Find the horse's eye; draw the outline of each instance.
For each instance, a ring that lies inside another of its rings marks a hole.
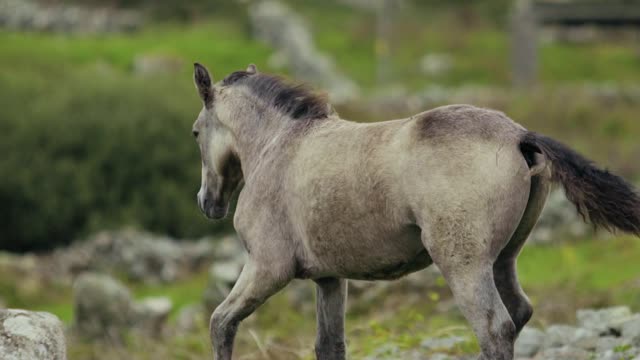
[[[195,130],[192,131],[194,137],[197,139],[199,134],[199,131]]]

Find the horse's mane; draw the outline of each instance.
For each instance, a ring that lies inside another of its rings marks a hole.
[[[222,83],[223,86],[237,85],[245,85],[256,95],[272,106],[294,119],[306,120],[327,118],[330,114],[330,108],[326,96],[319,95],[303,84],[294,84],[278,76],[259,73],[252,73],[244,71],[236,71],[227,76]]]

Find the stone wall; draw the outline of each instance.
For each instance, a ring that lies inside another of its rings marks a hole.
[[[42,31],[72,33],[96,33],[129,32],[140,28],[143,20],[140,13],[130,10],[93,9],[85,7],[76,6],[56,5],[46,6],[30,0],[0,0],[0,28],[5,28],[24,31]]]

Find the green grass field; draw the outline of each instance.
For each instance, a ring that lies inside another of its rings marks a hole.
[[[544,327],[552,323],[571,323],[576,309],[586,307],[601,307],[615,305],[628,305],[635,311],[640,311],[640,270],[635,264],[640,256],[640,241],[631,237],[615,237],[609,238],[577,239],[566,243],[527,247],[519,259],[518,266],[520,279],[536,310],[531,324]],[[451,296],[443,279],[439,279],[432,288],[420,292],[402,287],[393,287],[368,300],[356,296],[352,298],[347,318],[348,336],[350,340],[350,352],[353,358],[361,358],[387,344],[402,350],[417,349],[424,338],[457,334],[471,337],[471,333],[462,317],[455,307],[439,308],[438,304],[451,302]],[[286,290],[271,299],[242,325],[236,349],[247,358],[269,358],[259,353],[288,354],[285,359],[310,359],[315,330],[313,299],[302,308],[293,306]],[[207,353],[209,349],[206,324],[196,333],[173,337],[166,343],[158,344],[133,337],[124,349],[107,350],[77,341],[70,342],[70,354],[83,359],[92,352],[96,359],[107,359],[102,352],[116,351],[125,352],[133,359],[147,359],[155,353],[146,347],[172,352],[174,358],[192,359]],[[70,325],[73,317],[71,289],[62,287],[29,289],[15,286],[14,279],[2,276],[0,286],[3,294],[11,293],[15,296],[7,299],[9,307],[19,307],[52,312]],[[169,296],[175,305],[170,321],[175,322],[175,316],[181,307],[200,302],[207,280],[205,271],[186,280],[172,284],[151,286],[128,283],[136,299],[151,296]],[[454,351],[462,353],[477,351],[477,345],[471,340]],[[312,282],[305,282],[309,288],[313,288]]]
[[[71,145],[65,151],[96,155],[87,144],[78,151],[75,140],[86,141],[84,134],[113,137],[113,143],[104,147],[121,149],[119,142],[143,139],[151,144],[184,137],[188,145],[157,150],[154,155],[165,159],[178,152],[183,163],[193,160],[195,176],[199,176],[195,148],[189,135],[189,127],[200,106],[191,81],[192,62],[198,61],[208,65],[216,80],[253,62],[263,71],[272,71],[267,62],[273,50],[252,39],[246,17],[213,16],[194,23],[152,23],[141,32],[124,35],[78,36],[0,31],[0,133],[15,126],[6,153],[17,154],[24,144],[42,144],[52,134],[60,142],[68,127],[91,130],[68,140]],[[401,9],[391,48],[393,82],[415,92],[433,84],[448,87],[476,84],[509,92],[505,101],[476,105],[496,107],[527,127],[559,139],[631,180],[640,180],[640,120],[640,100],[633,96],[593,97],[582,85],[595,84],[634,88],[640,81],[640,60],[636,45],[623,39],[589,44],[540,43],[539,85],[531,90],[510,91],[509,38],[502,21],[492,21],[480,16],[466,18],[451,10],[420,7]],[[578,239],[560,244],[526,248],[518,263],[521,280],[536,309],[532,323],[539,326],[572,320],[575,308],[594,306],[627,305],[640,312],[640,269],[635,265],[640,257],[640,241],[629,237]],[[451,300],[446,285],[442,280],[425,294],[385,293],[371,301],[353,300],[347,322],[350,355],[357,360],[386,344],[403,349],[414,349],[426,337],[454,334],[471,334],[456,309],[442,311],[437,305]],[[332,56],[340,70],[363,87],[365,95],[376,90],[375,15],[349,12],[341,4],[311,0],[290,0],[290,4],[308,20],[319,48]],[[294,310],[285,293],[274,297],[242,326],[236,348],[241,359],[311,359],[315,327],[313,309]],[[182,359],[202,358],[210,351],[205,323],[197,334],[173,337],[161,343],[132,337],[124,348],[113,348],[108,344],[87,344],[71,339],[69,359],[153,359],[163,357]],[[70,325],[73,318],[72,295],[69,287],[17,281],[21,275],[0,273],[0,294],[10,307],[50,311]],[[204,272],[182,282],[163,286],[129,284],[135,297],[170,296],[175,306],[172,322],[181,306],[199,302],[208,278]],[[133,74],[135,58],[146,55],[160,55],[177,60],[180,70],[147,77]],[[152,225],[170,226],[166,216],[139,210],[133,206],[118,213],[116,219],[92,218],[84,231],[114,225],[113,221],[136,219],[133,215],[149,218]],[[32,153],[15,158],[6,171],[32,180],[40,177],[36,171],[51,154]],[[418,71],[421,57],[429,53],[446,53],[453,59],[451,70],[431,77]],[[174,200],[184,197],[175,184],[156,183],[162,193],[172,195],[153,207],[189,209],[180,213],[187,217],[197,214],[191,197],[183,203]],[[65,185],[72,176],[90,174],[93,168],[77,168],[70,162],[62,162],[55,169]],[[478,349],[472,340],[454,351],[467,354]],[[91,190],[82,178],[73,184],[74,193]],[[58,199],[46,204],[51,214],[59,214]],[[364,121],[375,118],[375,114],[359,113],[353,119]],[[132,153],[116,152],[118,160],[131,159]],[[159,171],[171,174],[184,170],[168,166]],[[147,200],[133,197],[134,206]],[[46,200],[47,192],[37,194],[39,200]],[[113,168],[130,165],[114,161]],[[14,182],[4,189],[13,193]]]

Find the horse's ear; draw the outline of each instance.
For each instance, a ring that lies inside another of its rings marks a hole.
[[[252,74],[256,74],[258,71],[256,65],[252,63],[253,64],[249,64],[246,70],[247,73]]]
[[[212,78],[208,70],[202,65],[198,63],[194,63],[194,82],[201,98],[203,101],[206,107],[210,107],[212,105],[214,96],[212,82],[213,84]]]

